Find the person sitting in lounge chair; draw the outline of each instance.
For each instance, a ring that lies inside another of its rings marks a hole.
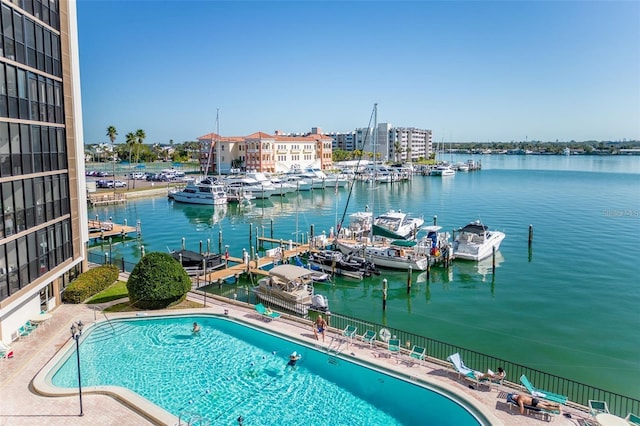
[[[486,371],[488,372],[483,374],[476,376],[478,380],[485,380],[498,381],[502,380],[505,376],[505,372],[503,368],[498,366],[497,373],[490,370]]]
[[[520,413],[524,414],[525,410],[525,406],[547,410],[552,411],[561,409],[559,404],[546,401],[527,395],[519,394],[512,394],[511,399],[517,403],[520,409]]]

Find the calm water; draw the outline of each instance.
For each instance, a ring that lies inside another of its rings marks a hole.
[[[428,224],[436,214],[439,225],[450,231],[476,219],[507,234],[500,251],[500,262],[494,277],[489,266],[457,261],[449,272],[437,268],[432,271],[431,284],[427,286],[423,276],[415,274],[411,296],[406,295],[406,273],[388,271],[362,282],[338,282],[335,287],[318,287],[330,299],[330,310],[425,335],[640,399],[640,337],[639,290],[640,261],[640,157],[623,156],[476,156],[483,162],[483,170],[449,177],[416,177],[408,184],[357,185],[350,201],[349,214],[372,204],[376,213],[392,208],[423,216]],[[199,250],[199,241],[217,251],[220,232],[232,255],[240,257],[243,248],[250,249],[249,226],[269,234],[272,221],[275,238],[294,239],[314,225],[316,234],[330,229],[342,215],[348,192],[327,190],[258,202],[242,209],[232,205],[222,208],[173,204],[162,197],[134,200],[123,206],[91,209],[89,216],[111,217],[117,222],[142,220],[142,242],[147,252],[179,248],[183,236],[189,249]],[[136,242],[113,246],[113,256],[135,261],[141,252]],[[388,278],[390,287],[386,313],[381,312],[381,279]],[[529,224],[535,229],[532,251],[527,246]],[[470,158],[453,156],[454,161]]]
[[[250,425],[265,424],[265,418],[280,425],[403,425],[426,424],[451,425],[479,425],[479,421],[457,403],[435,392],[340,359],[332,358],[329,363],[327,354],[220,318],[187,316],[166,318],[122,321],[118,320],[102,324],[85,336],[81,344],[82,376],[84,386],[116,385],[132,390],[177,416],[190,412],[203,417],[212,424],[235,424],[239,415]],[[77,386],[76,356],[70,356],[52,378],[53,385],[72,388]],[[295,351],[302,355],[294,370],[285,368],[289,354]],[[201,331],[195,335],[190,330],[194,320],[201,324]]]

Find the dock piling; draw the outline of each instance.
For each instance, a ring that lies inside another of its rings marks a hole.
[[[528,241],[528,245],[530,246],[532,245],[533,235],[533,227],[531,223],[529,226]]]
[[[383,311],[386,311],[387,297],[387,279],[385,278],[382,283],[383,283],[383,294],[382,307]]]
[[[411,290],[412,282],[412,268],[410,264],[408,268],[407,285],[407,294],[410,294]]]

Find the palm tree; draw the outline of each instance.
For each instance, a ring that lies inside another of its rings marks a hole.
[[[141,144],[142,146],[143,141],[146,137],[144,130],[140,129],[138,129],[135,134],[135,137],[136,135],[138,141],[137,154],[137,162],[139,162],[140,148]]]
[[[108,127],[106,133],[110,140],[112,145],[112,153],[113,175],[113,181],[114,197],[115,195],[115,141],[118,134],[116,128],[112,125]]]

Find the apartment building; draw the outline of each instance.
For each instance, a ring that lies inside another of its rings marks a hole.
[[[75,1],[57,0],[1,0],[0,21],[0,182],[2,217],[0,221],[0,339],[6,343],[16,338],[18,328],[34,315],[54,308],[61,303],[61,295],[66,285],[86,268],[86,245],[88,238],[78,53],[76,6]]]
[[[330,169],[332,165],[332,146],[333,140],[330,136],[322,134],[320,129],[314,128],[311,133],[300,135],[291,135],[276,131],[273,135],[262,132],[258,132],[242,137],[223,137],[212,133],[197,138],[205,147],[210,146],[211,157],[203,151],[200,161],[202,170],[207,170],[207,164],[209,172],[215,174],[219,167],[220,173],[227,174],[233,169],[238,169],[262,172],[280,173],[288,171],[295,167],[305,168],[310,167],[324,169]]]

